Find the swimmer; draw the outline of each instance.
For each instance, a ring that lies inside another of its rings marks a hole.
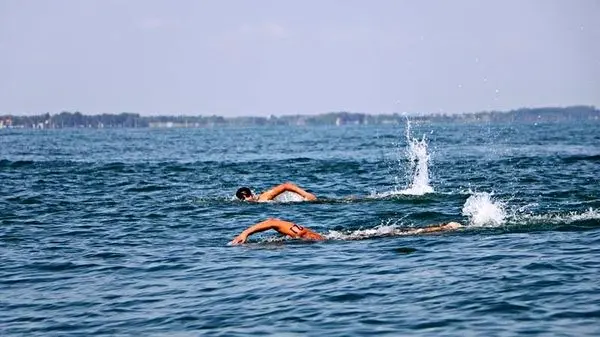
[[[316,196],[306,191],[294,184],[290,182],[286,182],[270,189],[264,192],[257,196],[253,194],[251,190],[247,187],[242,187],[237,190],[236,195],[237,198],[244,201],[257,202],[261,202],[268,201],[272,200],[282,193],[287,191],[296,193],[302,197],[307,201],[313,201],[317,199]]]
[[[246,229],[232,240],[229,244],[234,245],[245,243],[250,235],[267,230],[272,229],[286,236],[311,241],[318,241],[327,240],[324,236],[307,228],[294,223],[274,218],[269,219],[256,224]],[[453,222],[449,222],[449,223],[422,228],[406,230],[405,234],[413,234],[428,233],[452,230],[462,227],[461,223]]]

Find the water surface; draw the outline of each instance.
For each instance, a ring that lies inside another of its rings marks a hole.
[[[286,127],[200,129],[0,130],[0,335],[9,336],[117,335],[121,336],[272,335],[484,335],[488,336],[539,335],[597,336],[600,332],[600,183],[600,136],[597,123],[577,124],[484,124],[472,125],[426,124],[407,126]],[[272,232],[252,236],[250,244],[234,247],[226,244],[243,229],[268,217],[278,217],[310,227],[332,239],[325,242],[311,243],[282,239]],[[236,188],[247,185],[258,192],[285,181],[293,181],[321,198],[318,202],[249,204],[233,200]],[[461,221],[466,227],[456,232],[413,236],[402,235],[404,230],[447,221]]]

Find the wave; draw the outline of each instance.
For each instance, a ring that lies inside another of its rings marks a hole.
[[[13,161],[5,159],[1,159],[0,162],[0,168],[13,168],[28,167],[32,166],[37,162],[30,160],[19,160]]]
[[[563,163],[573,163],[581,161],[585,161],[598,162],[600,161],[600,154],[596,155],[574,155],[562,158]]]
[[[179,172],[197,171],[203,167],[232,167],[232,168],[253,166],[262,166],[270,168],[274,165],[279,164],[293,165],[294,164],[309,164],[322,166],[322,170],[330,170],[337,167],[359,170],[362,168],[362,164],[373,164],[368,161],[362,161],[338,159],[333,160],[325,159],[316,159],[303,157],[273,160],[224,161],[209,160],[179,161],[165,160],[167,161],[151,161],[143,159],[135,160],[102,160],[91,161],[85,159],[65,160],[49,159],[47,160],[37,157],[34,159],[26,159],[18,160],[0,159],[0,168],[15,168],[37,166],[49,166],[53,167],[58,166],[70,167],[75,166],[84,166],[87,168],[91,168],[108,171],[113,170],[118,171],[133,167],[155,167],[162,168],[168,171]]]

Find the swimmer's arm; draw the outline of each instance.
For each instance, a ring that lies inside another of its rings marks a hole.
[[[275,230],[280,233],[294,238],[302,236],[306,230],[301,226],[295,224],[290,222],[272,218],[256,224],[246,229],[229,243],[234,245],[238,244],[245,243],[248,237],[253,234],[271,229]]]
[[[258,197],[258,201],[265,201],[272,200],[280,194],[286,191],[290,191],[296,193],[300,195],[308,201],[312,201],[316,200],[316,196],[306,191],[294,184],[290,182],[286,182],[275,187],[263,193]]]
[[[442,231],[446,231],[460,228],[462,225],[456,222],[449,222],[449,223],[422,228],[417,230],[419,234],[420,233],[428,233]]]

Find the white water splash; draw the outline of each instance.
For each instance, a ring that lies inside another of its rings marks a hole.
[[[418,195],[422,195],[427,193],[431,193],[435,190],[429,184],[429,155],[427,151],[428,143],[424,134],[421,140],[413,138],[409,138],[408,133],[407,136],[408,147],[407,151],[409,162],[409,166],[410,172],[413,172],[412,176],[412,180],[410,184],[406,189],[399,191],[399,194]]]
[[[386,197],[392,195],[422,195],[435,192],[433,188],[429,183],[429,165],[430,157],[428,153],[428,143],[424,134],[420,140],[412,137],[410,120],[407,119],[407,124],[405,134],[407,145],[406,150],[404,151],[408,160],[406,171],[410,173],[410,181],[411,181],[407,187],[403,189],[398,189],[398,177],[395,177],[396,182],[396,186],[393,191],[386,192],[373,195],[371,196],[380,197]],[[398,165],[402,165],[402,161],[399,157],[398,161]]]
[[[285,191],[277,195],[273,200],[273,201],[280,202],[299,202],[306,201],[302,196],[297,193],[289,191]]]
[[[339,231],[331,230],[324,236],[328,239],[333,240],[358,240],[368,238],[387,236],[394,235],[394,233],[398,232],[398,229],[395,223],[389,220],[373,228],[355,230],[353,231]]]
[[[461,213],[469,218],[469,223],[471,226],[484,227],[495,227],[503,225],[506,217],[505,204],[500,201],[493,200],[491,195],[486,192],[476,193],[468,198],[465,203]]]

